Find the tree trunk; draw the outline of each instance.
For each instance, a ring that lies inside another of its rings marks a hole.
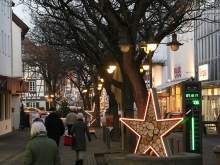
[[[122,74],[123,78],[124,85],[124,89],[122,91],[122,102],[123,106],[124,118],[134,118],[134,114],[133,103],[134,105],[133,91],[131,89],[131,84],[129,80],[126,76]],[[124,140],[124,145],[128,153],[133,153],[135,148],[136,142],[136,136],[131,130],[124,126],[124,129],[122,130],[124,134],[125,139]]]
[[[124,53],[123,56],[123,69],[122,73],[125,72],[124,74],[126,74],[128,78],[131,85],[125,90],[130,90],[132,89],[134,93],[135,102],[137,106],[138,110],[137,108],[138,118],[141,119],[142,119],[145,111],[147,100],[148,93],[147,90],[144,80],[139,71],[140,70],[136,68],[137,66],[135,65],[134,56],[131,55],[134,54],[134,50],[132,48],[128,53]],[[124,84],[126,84],[125,82],[124,80]]]
[[[95,123],[95,127],[100,128],[100,94],[98,90],[97,89],[93,90],[95,91],[95,97],[94,95],[95,99],[95,107],[94,112],[95,110],[95,119],[96,117]]]
[[[118,108],[118,106],[117,102],[113,93],[111,92],[109,96],[109,107],[111,110],[113,117],[113,137],[114,141],[120,141],[120,137],[119,124]]]

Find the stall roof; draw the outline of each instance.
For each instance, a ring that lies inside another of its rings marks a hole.
[[[157,91],[159,91],[171,86],[178,84],[184,81],[188,80],[188,78],[186,79],[178,80],[176,81],[168,82],[164,84],[154,87],[154,89],[155,87]]]

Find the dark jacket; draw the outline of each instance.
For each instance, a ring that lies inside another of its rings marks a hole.
[[[60,165],[60,159],[58,146],[56,145],[55,141],[47,137],[46,132],[41,132],[35,136],[33,136],[26,146],[25,157],[24,155],[23,165]]]
[[[72,146],[72,150],[81,151],[86,151],[86,139],[85,134],[86,134],[89,141],[90,143],[91,139],[91,138],[87,124],[85,122],[84,123],[82,119],[78,119],[75,123],[74,121],[73,127],[72,125],[71,131],[73,134],[74,138]]]
[[[56,141],[56,142],[59,147],[60,137],[64,134],[65,130],[64,125],[62,120],[61,120],[56,112],[52,112],[52,113],[48,115],[45,119],[45,124],[47,132],[47,136],[52,139]]]

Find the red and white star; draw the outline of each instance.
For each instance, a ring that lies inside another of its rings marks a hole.
[[[167,141],[166,136],[172,132],[183,120],[183,118],[167,119],[162,119],[157,96],[156,89],[152,88],[154,89],[150,89],[145,112],[144,119],[138,119],[120,118],[120,121],[124,124],[135,133],[138,137],[137,143],[136,146],[134,153],[140,153],[145,154],[151,152],[152,152],[159,157],[166,157],[172,155],[169,145]]]

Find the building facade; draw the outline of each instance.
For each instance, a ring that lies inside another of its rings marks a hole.
[[[29,28],[12,12],[12,8],[13,4],[11,0],[0,1],[0,37],[1,41],[0,48],[0,135],[2,135],[12,131],[14,129],[19,127],[20,107],[20,93],[23,91],[27,91],[27,84],[20,79],[22,75],[21,64],[21,41],[24,36],[27,32]]]
[[[201,81],[202,87],[202,114],[204,118],[204,120],[211,121],[216,120],[218,116],[220,113],[220,46],[220,36],[219,38],[220,32],[220,25],[217,23],[211,23],[196,21],[195,25],[199,24],[201,25],[197,27],[195,31],[195,70],[196,76],[199,81]],[[214,10],[216,11],[211,11],[219,15],[218,13],[219,13],[219,9]],[[211,19],[215,20],[214,19],[214,15],[210,15]],[[217,19],[219,19],[219,16],[218,17]]]

